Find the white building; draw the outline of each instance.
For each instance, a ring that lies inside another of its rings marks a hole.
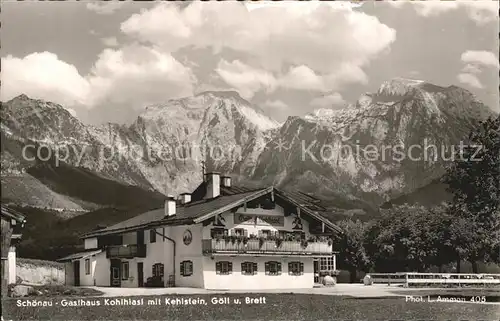
[[[317,212],[325,211],[313,197],[300,193],[286,193],[273,187],[253,189],[232,186],[230,178],[214,173],[207,173],[203,183],[191,194],[181,194],[178,199],[169,196],[163,208],[147,212],[126,221],[84,235],[85,252],[74,254],[59,260],[67,263],[67,284],[126,287],[162,286],[193,287],[211,289],[223,289],[308,288],[321,281],[322,276],[336,271],[335,255],[332,250],[332,236],[341,233],[339,228]]]
[[[7,284],[16,284],[16,245],[20,240],[22,235],[21,233],[26,221],[25,216],[11,208],[2,204],[1,209],[1,214],[2,254],[1,268],[2,280],[2,297],[7,295]]]

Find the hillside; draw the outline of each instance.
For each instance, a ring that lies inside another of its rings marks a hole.
[[[394,205],[411,204],[409,205],[417,204],[425,206],[430,207],[441,204],[443,202],[447,202],[452,200],[453,196],[450,192],[447,191],[448,185],[436,180],[427,185],[416,190],[409,194],[404,195],[400,196],[382,204],[380,208],[389,208]]]
[[[201,180],[203,160],[207,169],[232,175],[236,184],[274,185],[286,190],[296,190],[313,194],[327,203],[333,214],[351,213],[374,215],[381,204],[423,190],[443,175],[447,157],[437,152],[424,159],[413,159],[411,147],[433,145],[437,151],[456,145],[482,120],[494,113],[467,90],[454,86],[443,87],[417,80],[394,78],[383,83],[376,92],[362,94],[357,102],[342,110],[322,109],[303,117],[292,116],[281,125],[268,117],[263,110],[240,97],[236,92],[208,92],[147,107],[131,126],[110,123],[99,126],[85,125],[59,105],[21,95],[1,105],[2,160],[2,180],[8,183],[2,189],[5,199],[18,204],[56,209],[91,210],[102,208],[132,208],[159,202],[163,194],[176,194],[193,190]],[[37,149],[51,154],[48,160],[40,161],[36,154]],[[376,150],[377,156],[372,159],[365,153],[370,148]],[[396,148],[404,157],[397,160]]]

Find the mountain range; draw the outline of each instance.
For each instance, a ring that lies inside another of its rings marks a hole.
[[[302,117],[290,116],[283,124],[271,119],[263,110],[240,97],[237,92],[208,92],[147,107],[131,125],[109,123],[98,126],[84,124],[71,114],[61,105],[21,95],[1,104],[2,170],[2,200],[26,206],[56,209],[71,216],[106,207],[125,208],[158,202],[166,193],[175,195],[193,190],[201,181],[203,169],[231,175],[237,184],[252,185],[275,185],[285,189],[297,189],[325,200],[333,211],[370,211],[393,199],[404,197],[432,185],[442,176],[447,161],[442,159],[451,155],[450,148],[457,144],[482,120],[494,115],[493,111],[483,104],[469,91],[456,86],[442,87],[418,80],[395,78],[383,83],[376,92],[363,94],[356,102],[341,110],[321,109]],[[422,155],[423,150],[413,146],[435,146],[434,154]],[[394,153],[397,148],[404,157],[396,158]],[[132,194],[141,196],[125,197]]]

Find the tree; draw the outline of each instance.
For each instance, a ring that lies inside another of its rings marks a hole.
[[[344,266],[350,273],[350,283],[356,283],[356,272],[359,270],[365,271],[370,265],[369,259],[364,248],[364,241],[367,228],[367,223],[364,223],[359,220],[354,221],[349,219],[338,222],[338,225],[344,232],[340,241],[340,248],[339,255],[341,266]]]
[[[450,258],[444,254],[450,251],[442,241],[445,236],[446,229],[442,220],[442,215],[445,211],[444,207],[440,206],[430,209],[420,206],[399,205],[382,211],[382,215],[373,225],[367,233],[365,247],[371,260],[378,272],[400,272],[405,271],[422,272],[434,265],[440,266],[449,262]]]
[[[468,138],[468,145],[456,152],[455,159],[447,169],[444,180],[449,186],[449,191],[453,193],[453,200],[450,204],[447,211],[448,230],[449,236],[448,245],[453,247],[456,257],[458,271],[460,259],[466,259],[472,263],[473,271],[477,273],[477,260],[490,262],[499,260],[497,250],[500,243],[500,116],[495,119],[491,118],[483,122],[474,130],[470,134]]]

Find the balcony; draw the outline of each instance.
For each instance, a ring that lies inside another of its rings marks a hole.
[[[146,244],[131,244],[129,245],[111,245],[106,248],[106,254],[107,258],[111,259],[128,258],[132,258],[136,257],[145,258],[146,256]]]
[[[325,241],[317,241],[304,244],[300,241],[282,241],[280,244],[274,240],[268,240],[250,239],[245,242],[239,240],[232,242],[234,241],[211,239],[204,239],[202,242],[203,255],[222,254],[243,254],[256,255],[260,254],[269,255],[323,255],[332,256],[332,245]]]

